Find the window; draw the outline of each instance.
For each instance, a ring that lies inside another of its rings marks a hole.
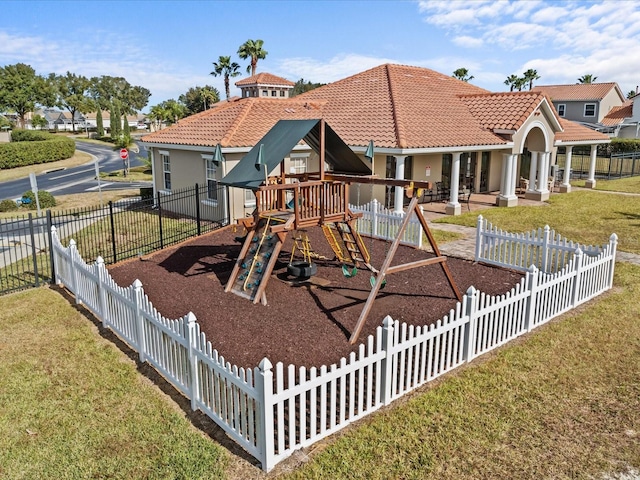
[[[280,97],[284,97],[286,96],[286,92],[283,90],[281,91],[280,92]]]
[[[559,117],[564,117],[565,115],[566,105],[564,104],[559,104],[557,109]]]
[[[272,97],[276,97],[277,95],[277,93],[274,89],[272,92],[271,90],[271,95]]]
[[[216,174],[217,170],[217,166],[215,161],[210,158],[206,158],[206,170],[207,192],[207,200],[218,201],[218,184]]]
[[[302,174],[307,172],[307,156],[302,157],[298,156],[291,156],[290,160],[291,160],[290,172],[293,174]]]
[[[248,189],[244,189],[244,206],[247,207],[251,207],[256,205],[256,199],[255,194],[252,190]]]
[[[263,90],[262,92],[262,96],[268,96],[268,92],[267,90]]]
[[[160,155],[163,169],[163,184],[165,190],[171,190],[171,178],[170,161],[170,157],[168,151],[159,151]]]
[[[587,117],[595,117],[595,113],[596,105],[594,104],[585,104],[584,109],[584,116]]]

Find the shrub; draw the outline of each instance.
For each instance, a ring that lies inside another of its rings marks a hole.
[[[0,168],[12,168],[61,160],[72,157],[75,152],[75,144],[74,140],[65,136],[56,137],[44,132],[31,131],[28,133],[43,134],[50,138],[46,140],[33,140],[13,142],[4,144],[0,144]]]
[[[19,208],[16,202],[12,200],[8,199],[7,199],[0,201],[0,212],[8,212],[17,210]]]
[[[40,204],[40,208],[43,209],[54,207],[57,204],[53,195],[47,191],[42,190],[38,192],[38,199]],[[34,193],[31,190],[24,193],[22,197],[23,205],[32,210],[37,209],[37,204]]]
[[[12,142],[21,142],[42,141],[51,140],[55,136],[45,131],[32,130],[16,129],[12,131]]]

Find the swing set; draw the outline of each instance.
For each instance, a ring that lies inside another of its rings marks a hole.
[[[457,299],[461,301],[462,297],[421,211],[416,207],[423,190],[432,188],[429,182],[380,178],[373,175],[373,142],[369,144],[365,157],[372,161],[369,166],[349,148],[323,120],[280,120],[222,181],[223,184],[244,188],[251,187],[256,194],[256,208],[251,216],[237,220],[248,231],[244,243],[224,290],[267,305],[265,290],[280,251],[288,234],[295,231],[290,265],[296,248],[302,253],[304,262],[311,265],[312,252],[308,241],[296,235],[306,228],[321,226],[328,242],[342,266],[344,277],[354,278],[361,264],[372,272],[370,280],[371,290],[349,341],[353,345],[358,338],[377,295],[386,284],[387,275],[433,264],[440,264]],[[356,222],[363,214],[353,212],[349,207],[350,187],[355,184],[381,185],[388,189],[395,187],[401,188],[410,200],[403,221],[391,242],[386,244],[385,257],[379,270],[371,265],[371,254],[357,230]],[[390,266],[410,219],[415,214],[436,257]],[[285,174],[284,158],[301,139],[319,153],[319,169],[315,172],[300,174]],[[280,164],[280,175],[268,177],[267,173],[272,171]],[[325,162],[331,164],[335,173],[326,172]],[[336,151],[327,148],[328,142]]]

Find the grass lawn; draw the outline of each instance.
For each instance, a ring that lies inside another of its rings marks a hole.
[[[596,190],[603,191],[610,191],[640,194],[640,176],[611,180],[606,180],[596,179]],[[577,187],[584,187],[587,180],[573,180],[570,185]]]
[[[101,336],[96,326],[54,289],[44,288],[1,297],[0,317],[0,479],[53,479],[100,478],[127,479],[156,478],[207,479],[223,478],[228,452],[195,428],[173,401],[137,370],[136,364],[112,343]]]

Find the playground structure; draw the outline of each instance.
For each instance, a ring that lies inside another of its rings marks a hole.
[[[352,276],[358,267],[364,266],[373,273],[369,295],[349,340],[352,345],[356,342],[377,295],[386,282],[386,277],[393,273],[434,264],[440,264],[457,299],[461,301],[462,297],[446,264],[446,257],[442,256],[425,219],[417,207],[423,189],[431,188],[431,183],[378,178],[370,174],[372,167],[364,164],[322,120],[280,121],[241,161],[222,182],[226,184],[251,188],[256,194],[256,207],[252,215],[238,220],[238,224],[244,227],[248,233],[224,290],[267,306],[266,288],[285,241],[290,233],[314,227],[322,227],[329,244],[343,266],[345,276]],[[403,222],[390,246],[379,270],[371,266],[369,253],[355,226],[359,216],[348,208],[350,187],[354,184],[383,185],[389,187],[401,187],[410,199]],[[390,266],[412,213],[416,215],[433,250],[435,257],[404,264]],[[301,138],[313,148],[317,145],[320,158],[318,171],[301,174],[285,174],[284,158]],[[337,149],[338,155],[328,155],[325,147],[327,131],[332,145]],[[329,173],[324,170],[325,160],[334,167],[339,166],[341,173]],[[278,176],[269,176],[267,172],[273,171],[279,164],[280,171]],[[373,149],[371,144],[366,157],[373,160]],[[270,146],[270,139],[279,142],[276,147]]]

